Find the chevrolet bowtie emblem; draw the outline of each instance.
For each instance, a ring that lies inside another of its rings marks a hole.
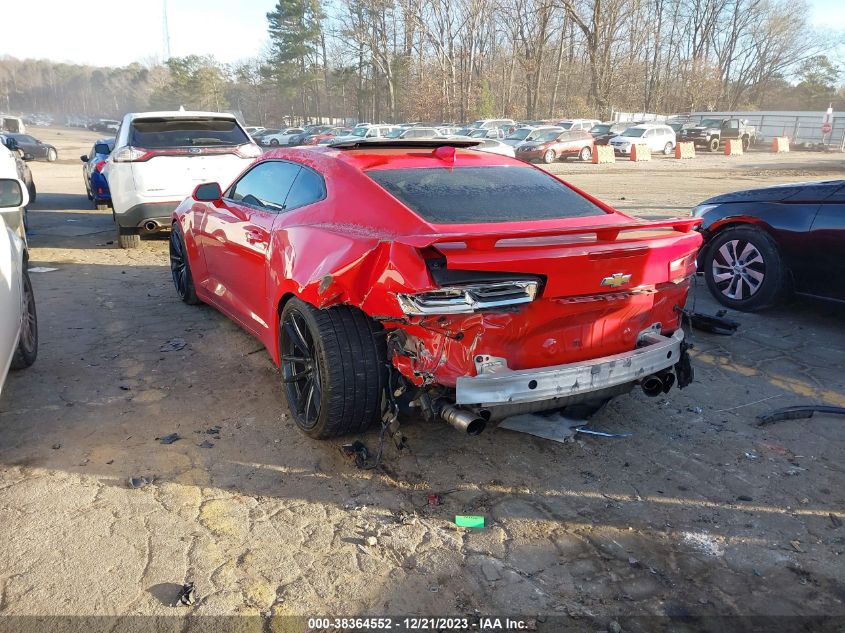
[[[608,286],[613,288],[617,288],[629,283],[631,279],[631,274],[616,273],[612,275],[602,279],[600,285],[603,286]]]

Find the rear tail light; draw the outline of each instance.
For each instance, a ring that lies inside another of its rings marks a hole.
[[[149,159],[151,153],[145,149],[128,146],[115,150],[112,156],[113,162],[138,162]]]
[[[98,173],[102,173],[102,171],[106,164],[106,161],[102,160],[95,165],[95,169]]]
[[[691,253],[681,258],[674,260],[669,263],[669,280],[674,283],[679,283],[696,272],[696,253]]]
[[[398,295],[400,306],[404,313],[410,315],[451,314],[465,314],[487,309],[518,305],[532,302],[537,296],[539,282],[532,280],[511,281],[449,287],[413,295],[403,294]]]
[[[261,155],[262,153],[261,149],[257,145],[253,143],[248,143],[237,147],[236,153],[243,158],[255,158]]]

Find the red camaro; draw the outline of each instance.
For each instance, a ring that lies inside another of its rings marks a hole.
[[[695,218],[645,223],[627,216],[540,169],[507,157],[471,150],[474,141],[468,140],[354,141],[321,148],[286,148],[267,152],[223,191],[217,183],[202,184],[174,212],[170,246],[172,277],[183,301],[212,304],[262,341],[279,368],[291,413],[302,431],[318,439],[358,431],[409,407],[475,435],[490,421],[520,413],[560,409],[573,415],[585,414],[637,385],[653,397],[693,378],[680,320],[701,239]]]

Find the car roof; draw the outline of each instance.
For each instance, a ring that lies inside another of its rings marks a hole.
[[[115,142],[115,137],[107,137],[105,138],[101,138],[95,141],[95,145],[98,144],[112,144],[112,146]]]

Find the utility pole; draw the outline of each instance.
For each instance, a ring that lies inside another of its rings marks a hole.
[[[171,58],[170,37],[169,32],[169,28],[167,8],[167,0],[163,0],[163,35],[165,51],[165,61]]]

